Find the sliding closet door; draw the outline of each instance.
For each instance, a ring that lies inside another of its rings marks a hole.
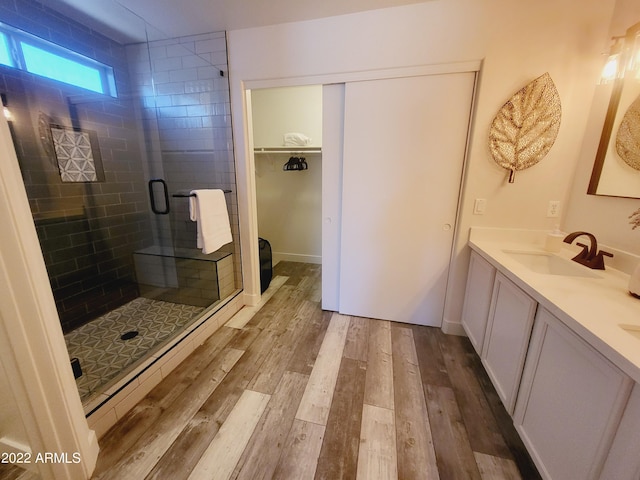
[[[474,83],[475,73],[448,74],[346,83],[345,98],[342,215],[341,231],[339,311],[345,314],[432,326],[441,326],[448,269],[450,259]]]

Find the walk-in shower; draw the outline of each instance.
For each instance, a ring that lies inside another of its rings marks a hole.
[[[122,11],[123,21],[138,22],[149,41],[142,43],[117,42],[93,29],[34,0],[17,0],[0,6],[0,87],[5,115],[8,120],[65,338],[81,396],[86,401],[135,366],[137,362],[195,321],[211,313],[241,288],[236,188],[232,144],[225,34],[215,33],[169,39],[114,1],[113,9]],[[231,226],[233,241],[207,256],[196,248],[196,224],[189,219],[189,193],[192,189],[224,189]],[[39,51],[38,69],[29,61],[34,49]]]

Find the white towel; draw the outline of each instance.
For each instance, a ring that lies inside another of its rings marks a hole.
[[[190,192],[193,196],[190,197],[190,219],[197,222],[197,247],[202,249],[202,252],[206,254],[216,251],[222,246],[232,241],[232,238],[229,219],[224,192],[221,190],[208,190],[194,190]]]
[[[312,139],[301,133],[291,132],[293,133],[288,133],[284,134],[283,139],[284,146],[306,146],[311,144]]]

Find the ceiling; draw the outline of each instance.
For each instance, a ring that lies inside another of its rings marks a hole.
[[[421,3],[426,0],[46,0],[46,5],[122,43],[142,42],[148,38],[154,40],[203,33],[231,30],[308,20],[408,4]]]

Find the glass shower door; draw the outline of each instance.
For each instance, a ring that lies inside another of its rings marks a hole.
[[[219,73],[226,70],[226,46],[224,32],[168,40],[155,32],[140,18],[140,28],[149,30],[150,43],[124,45],[92,31],[77,43],[62,35],[74,22],[46,9],[33,12],[43,31],[55,32],[63,47],[76,50],[112,67],[117,95],[100,94],[0,64],[0,93],[10,118],[9,124],[62,327],[82,399],[91,399],[158,350],[167,341],[237,292],[241,285],[236,194],[227,78]],[[196,248],[196,224],[189,219],[187,191],[202,188],[228,189],[226,197],[234,241],[207,256]],[[131,17],[130,13],[113,1],[114,10]],[[26,21],[12,26],[26,30],[33,25]]]
[[[135,252],[136,270],[142,296],[167,301],[207,308],[232,294],[238,288],[239,265],[234,163],[232,149],[228,81],[224,73],[226,66],[226,39],[224,33],[212,33],[184,38],[154,40],[145,45],[129,45],[127,49],[133,79],[140,94],[140,116],[145,132],[145,150],[148,160],[148,187],[152,216],[153,243]],[[205,256],[196,246],[196,223],[190,220],[189,201],[192,189],[224,189],[234,241]]]

